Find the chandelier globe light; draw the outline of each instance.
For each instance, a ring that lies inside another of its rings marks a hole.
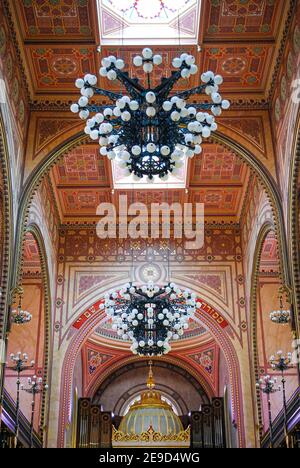
[[[22,300],[24,293],[24,289],[20,287],[15,290],[15,291],[19,296],[19,301],[17,306],[15,310],[14,308],[11,313],[11,322],[17,325],[22,325],[28,323],[32,320],[32,314],[22,308]]]
[[[157,286],[150,282],[142,287],[135,287],[132,283],[128,283],[124,288],[119,291],[114,291],[106,295],[105,299],[105,303],[100,306],[101,310],[105,310],[107,314],[112,320],[113,324],[112,326],[122,340],[132,342],[131,350],[134,354],[142,356],[161,356],[170,352],[171,348],[170,341],[172,340],[177,341],[184,335],[184,331],[189,328],[189,322],[194,316],[196,309],[196,295],[187,290],[183,291],[172,282],[165,287]]]
[[[177,175],[184,164],[185,158],[192,158],[202,152],[201,143],[217,130],[216,117],[220,116],[223,110],[229,109],[231,102],[222,99],[218,89],[223,82],[223,77],[210,71],[201,75],[202,84],[188,90],[172,94],[172,90],[178,81],[183,78],[187,80],[193,75],[198,75],[198,68],[195,57],[187,53],[173,59],[172,63],[174,70],[169,78],[162,77],[160,84],[152,88],[151,77],[154,67],[163,65],[163,57],[159,54],[154,54],[150,48],[144,48],[141,55],[133,57],[133,66],[142,67],[147,79],[148,87],[143,86],[138,79],[129,77],[128,73],[123,71],[125,67],[125,61],[114,56],[103,57],[99,75],[111,82],[120,81],[127,91],[126,95],[97,87],[98,78],[90,73],[76,80],[75,86],[82,92],[79,101],[71,105],[71,111],[79,114],[80,118],[86,121],[85,132],[94,141],[99,141],[101,155],[117,162],[127,175],[133,174],[134,180],[138,181],[146,176],[149,182],[153,182],[156,176],[167,182],[170,174]],[[102,106],[92,101],[97,96],[105,96],[111,100],[112,105]],[[194,95],[202,95],[207,96],[195,105],[188,104],[188,99]]]
[[[291,310],[285,310],[283,303],[283,288],[281,288],[279,292],[279,301],[280,307],[279,305],[279,310],[275,310],[270,313],[270,320],[274,323],[278,324],[283,325],[290,323],[291,319]]]

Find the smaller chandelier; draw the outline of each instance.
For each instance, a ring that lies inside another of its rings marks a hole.
[[[262,391],[263,393],[268,395],[281,391],[281,386],[277,385],[277,379],[276,377],[272,378],[268,375],[266,375],[260,379],[259,380],[256,385],[256,387]]]
[[[11,315],[11,319],[12,323],[14,323],[18,325],[23,325],[21,324],[29,323],[32,319],[32,314],[27,311],[22,309],[22,304],[23,290],[22,288],[18,288],[16,292],[19,294],[19,303],[16,309],[12,310]]]
[[[288,324],[291,320],[291,311],[289,310],[284,310],[283,301],[282,290],[281,288],[279,298],[280,306],[280,310],[272,311],[270,314],[270,318],[273,323],[282,324]]]
[[[280,350],[276,352],[277,356],[274,355],[270,357],[270,362],[272,369],[277,371],[284,372],[288,370],[293,368],[294,366],[293,364],[292,353],[289,352],[285,357],[284,353]]]
[[[112,318],[113,324],[113,329],[117,332],[118,336],[124,340],[130,340],[132,343],[131,350],[134,354],[142,356],[161,356],[170,352],[171,348],[170,343],[171,340],[179,340],[183,335],[185,330],[189,329],[189,320],[193,318],[196,310],[196,295],[187,290],[183,291],[173,283],[163,287],[156,286],[151,282],[138,289],[131,284],[127,284],[120,292],[115,291],[107,295],[105,302],[101,307],[106,309],[107,315]]]
[[[279,311],[274,311],[270,313],[270,318],[272,322],[279,324],[287,324],[290,322],[291,318],[291,314],[290,310],[277,310]]]

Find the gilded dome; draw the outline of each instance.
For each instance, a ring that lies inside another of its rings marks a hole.
[[[134,403],[130,408],[127,414],[123,418],[119,430],[122,434],[135,435],[140,435],[147,432],[150,429],[162,435],[175,435],[181,433],[184,429],[180,419],[174,412],[172,407],[167,402],[163,401],[161,394],[157,391],[154,390],[155,385],[153,377],[152,368],[150,363],[150,370],[147,385],[148,389],[141,394],[140,400]]]

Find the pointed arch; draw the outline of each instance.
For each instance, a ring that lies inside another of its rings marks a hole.
[[[295,138],[294,151],[291,159],[290,178],[289,192],[288,223],[288,233],[290,240],[289,252],[291,260],[291,264],[293,283],[293,299],[295,324],[297,328],[297,336],[300,337],[300,253],[299,249],[300,237],[300,112],[299,110],[298,123],[295,134]]]
[[[52,337],[51,298],[50,290],[49,273],[47,259],[47,255],[44,240],[40,228],[35,224],[31,224],[26,227],[25,234],[30,233],[35,240],[37,245],[40,259],[41,267],[44,301],[44,318],[45,322],[44,329],[44,361],[43,382],[49,386],[51,378],[52,356]],[[41,432],[42,441],[45,442],[44,431],[48,424],[49,396],[45,390],[42,395],[41,410],[41,424],[42,434]]]
[[[275,228],[279,245],[281,265],[285,283],[290,286],[291,280],[291,276],[288,259],[288,253],[286,233],[284,227],[284,216],[282,208],[280,192],[274,179],[264,165],[246,148],[226,135],[217,132],[211,139],[214,142],[233,152],[254,171],[266,191],[272,207],[276,224]],[[33,195],[45,176],[56,163],[65,155],[73,149],[85,143],[88,137],[84,134],[78,133],[55,148],[31,173],[24,187],[20,202],[20,207],[18,217],[18,226],[25,226],[25,222]],[[15,263],[17,266],[14,272],[13,281],[13,285],[17,285],[20,274],[20,267],[19,263],[20,253],[20,248],[25,231],[20,229],[16,236],[15,255]]]
[[[5,127],[1,112],[0,113],[0,156],[1,190],[1,194],[0,201],[1,205],[0,214],[2,219],[0,221],[1,224],[0,229],[1,233],[0,246],[1,250],[0,257],[1,261],[0,268],[0,283],[1,287],[0,302],[0,337],[1,343],[0,350],[2,359],[0,365],[0,410],[1,412],[3,394],[5,359],[7,340],[7,331],[9,328],[9,320],[11,299],[10,286],[12,283],[12,274],[14,235],[13,210],[13,204],[11,174],[8,148],[5,133]]]

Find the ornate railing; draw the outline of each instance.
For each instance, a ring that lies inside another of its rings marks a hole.
[[[296,440],[294,440],[296,436],[296,431],[300,432],[300,390],[298,389],[291,398],[288,403],[287,408],[287,423],[289,435],[289,443],[291,448],[295,446]],[[273,423],[273,441],[275,448],[278,447],[286,446],[286,443],[284,429],[284,414],[283,409],[275,419]],[[268,431],[263,437],[261,441],[261,448],[269,448],[270,444],[270,432]]]
[[[6,440],[10,446],[10,441],[14,436],[16,420],[16,404],[9,394],[4,389],[3,402],[2,420],[0,438],[1,442],[4,447],[6,446]],[[29,447],[31,438],[30,433],[30,423],[21,411],[19,413],[19,423],[18,442],[18,446],[23,447]],[[42,443],[41,439],[35,431],[33,434],[33,448],[42,448]]]

